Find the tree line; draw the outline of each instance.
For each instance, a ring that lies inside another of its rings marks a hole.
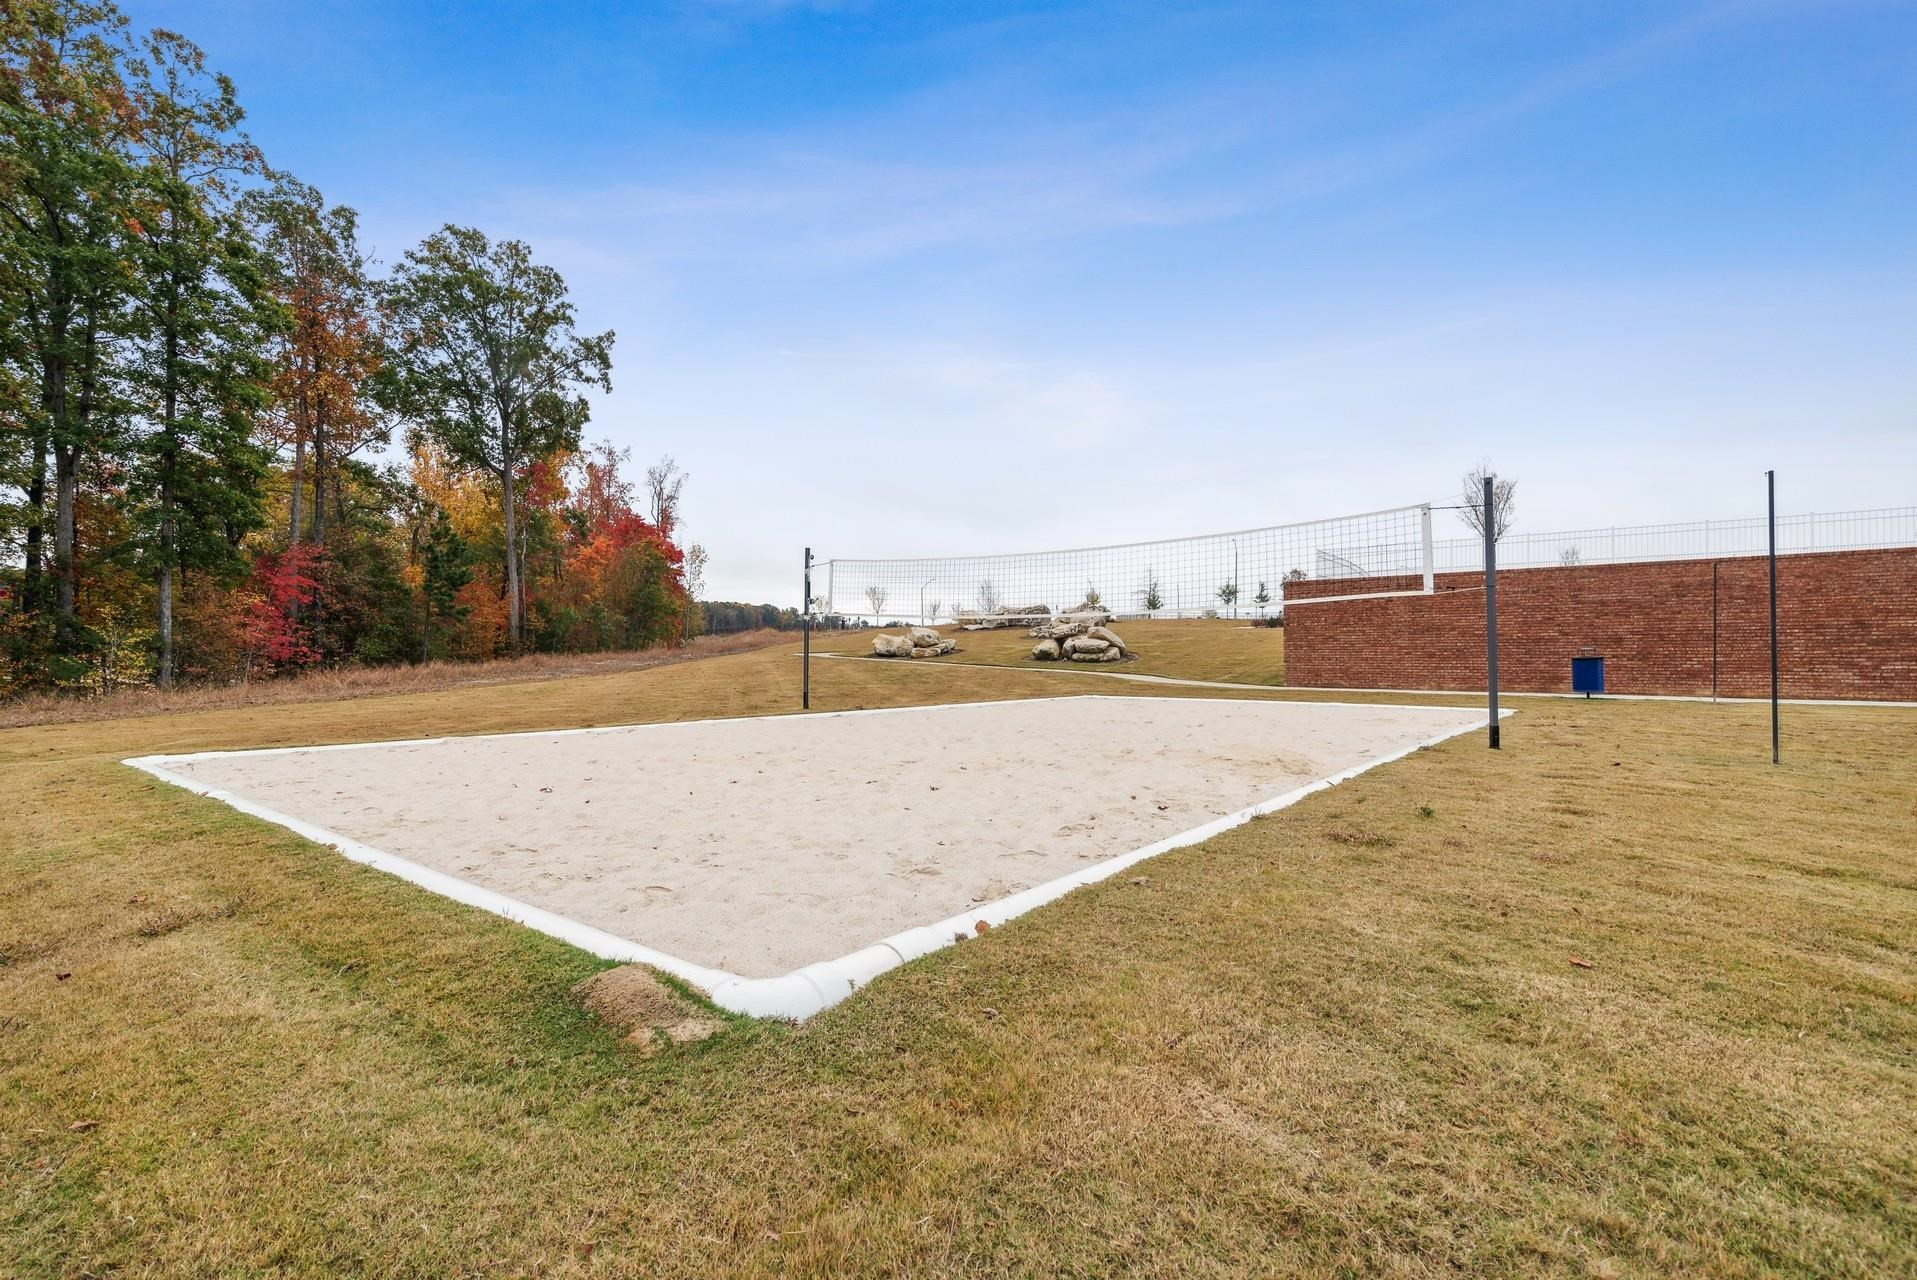
[[[359,242],[356,213],[270,164],[247,134],[234,86],[186,37],[161,29],[138,35],[110,2],[10,0],[0,8],[0,692],[256,677],[312,665],[639,647],[676,641],[694,627],[705,552],[674,541],[684,476],[669,458],[634,478],[628,453],[583,442],[590,391],[610,392],[613,334],[581,330],[562,277],[522,243],[447,224],[380,275]],[[379,461],[397,443],[404,460]]]

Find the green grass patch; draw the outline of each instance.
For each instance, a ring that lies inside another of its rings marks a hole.
[[[1770,767],[1765,707],[1526,700],[1496,754],[1469,737],[1427,750],[898,970],[802,1027],[732,1019],[716,1037],[641,1056],[569,996],[602,962],[508,922],[458,906],[119,765],[130,754],[776,712],[797,709],[796,645],[646,671],[0,731],[10,808],[0,852],[0,1270],[25,1277],[85,1275],[1548,1275],[1879,1276],[1907,1273],[1917,1252],[1917,840],[1917,713],[1879,708],[1792,708],[1781,769]],[[922,672],[863,662],[814,667],[815,708],[1058,695],[1089,683],[1001,667]],[[1165,674],[1237,679],[1271,666],[1270,633],[1191,623],[1188,653],[1138,627],[1125,633]]]

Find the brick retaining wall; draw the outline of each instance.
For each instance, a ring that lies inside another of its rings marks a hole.
[[[1607,690],[1619,693],[1710,695],[1731,696],[1769,696],[1767,571],[1763,556],[1507,570],[1499,573],[1500,686],[1511,691],[1568,692],[1570,659],[1588,644],[1605,656]],[[1917,548],[1790,555],[1779,559],[1780,684],[1786,697],[1917,700]],[[1439,574],[1435,594],[1298,605],[1285,611],[1286,683],[1300,687],[1482,689],[1486,683],[1482,573]],[[1359,589],[1355,583],[1323,580],[1286,585],[1289,601]]]

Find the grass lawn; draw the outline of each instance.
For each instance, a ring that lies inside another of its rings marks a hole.
[[[1140,653],[1136,660],[1114,666],[1036,661],[1030,655],[1035,642],[1022,628],[970,632],[947,626],[939,630],[959,643],[959,651],[942,659],[920,659],[924,661],[1023,667],[1042,670],[1099,670],[1216,681],[1282,686],[1284,682],[1284,633],[1282,628],[1254,627],[1250,621],[1221,619],[1116,621],[1111,628]],[[822,633],[813,638],[817,650],[871,656],[874,630],[860,632]]]
[[[1458,738],[1095,888],[903,968],[802,1026],[733,1021],[718,1036],[641,1058],[577,1005],[569,988],[602,966],[559,943],[445,901],[116,763],[139,753],[770,712],[795,704],[796,645],[667,667],[410,694],[0,731],[0,877],[0,1273],[15,1276],[980,1275],[1911,1275],[1917,1255],[1917,711],[1788,708],[1783,768],[1771,768],[1763,706],[1523,700],[1499,754]],[[824,662],[814,668],[815,707],[1080,693],[1089,682],[1010,670]],[[1211,627],[1126,669],[1238,677],[1271,661],[1232,647],[1279,635]]]

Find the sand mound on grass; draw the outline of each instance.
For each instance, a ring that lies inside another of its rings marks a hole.
[[[663,1043],[684,1043],[703,1039],[721,1030],[722,1022],[695,1009],[643,965],[627,965],[593,975],[572,987],[573,997],[632,1044],[646,1053],[656,1052]]]

